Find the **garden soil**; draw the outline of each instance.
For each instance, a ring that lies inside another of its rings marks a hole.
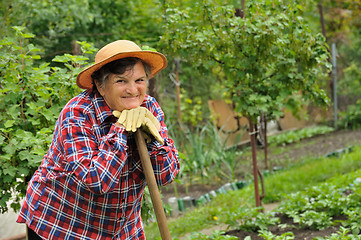
[[[302,140],[302,141],[284,146],[283,150],[276,153],[272,147],[268,148],[268,161],[270,169],[281,167],[285,167],[295,161],[308,157],[319,157],[334,153],[340,152],[355,145],[361,145],[361,130],[340,130],[334,132]],[[217,189],[226,183],[218,180],[208,184],[194,184],[187,186],[185,186],[179,183],[174,183],[161,189],[163,200],[165,203],[169,198],[174,197],[174,186],[175,184],[178,194],[178,198],[182,198],[187,196],[192,198],[197,199],[204,194]],[[340,228],[333,226],[327,229],[314,231],[310,229],[278,229],[275,227],[269,230],[278,235],[291,230],[295,235],[295,239],[308,240],[318,236],[322,237],[329,236]],[[239,239],[243,239],[247,236],[250,236],[252,240],[264,239],[255,234],[247,232],[234,230],[226,233],[227,235],[231,235],[239,237]],[[244,162],[249,162],[240,167],[241,170],[237,172],[237,180],[245,176],[245,172],[252,173],[252,164],[251,155]],[[258,163],[260,169],[264,169],[264,150],[260,147],[258,147],[257,154]],[[226,229],[225,226],[217,226],[213,229],[205,229],[201,232],[210,234],[214,230]],[[269,205],[264,206],[266,211],[270,211],[277,207],[277,202]],[[282,218],[283,223],[291,224],[290,219]],[[245,146],[244,148],[245,152],[249,146]],[[182,215],[181,211],[178,215]]]

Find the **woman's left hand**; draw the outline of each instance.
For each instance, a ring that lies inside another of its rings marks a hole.
[[[126,129],[126,131],[130,131],[135,132],[138,128],[142,127],[145,131],[151,134],[162,144],[164,144],[164,139],[160,136],[159,132],[160,128],[160,124],[158,120],[147,108],[143,107],[140,107],[136,108],[127,110],[123,110],[122,112],[117,111],[113,111],[114,116],[119,118],[117,122],[124,126]]]

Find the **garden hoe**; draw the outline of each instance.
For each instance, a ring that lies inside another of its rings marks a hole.
[[[145,142],[144,138],[140,129],[138,129],[135,134],[136,142],[144,172],[145,178],[147,183],[151,198],[158,225],[162,240],[171,240],[170,232],[169,231],[167,221],[163,207],[163,206],[158,188],[154,174],[148,151]]]

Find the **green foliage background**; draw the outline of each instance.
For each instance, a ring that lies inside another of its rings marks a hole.
[[[273,112],[281,102],[273,105],[266,105],[278,91],[266,92],[259,89],[231,98],[229,89],[237,84],[243,84],[249,76],[249,82],[256,82],[261,76],[270,76],[279,66],[276,58],[272,60],[275,65],[263,61],[264,71],[251,72],[244,76],[243,71],[249,71],[251,66],[235,66],[239,64],[247,64],[248,61],[237,62],[232,59],[239,49],[232,47],[240,44],[246,47],[248,52],[265,56],[274,54],[276,49],[268,43],[282,40],[288,30],[281,31],[276,27],[273,35],[261,30],[270,26],[279,26],[286,23],[289,19],[303,21],[297,37],[295,43],[299,44],[300,52],[288,52],[292,55],[288,60],[306,53],[303,59],[306,67],[310,60],[325,62],[322,37],[316,37],[321,31],[317,1],[298,2],[290,1],[281,1],[291,12],[274,6],[278,1],[265,0],[261,1],[246,1],[246,19],[235,19],[232,15],[233,9],[242,7],[241,1],[229,1],[207,0],[200,1],[150,0],[57,0],[16,0],[12,1],[0,0],[0,99],[0,202],[1,212],[7,211],[7,204],[12,196],[16,198],[12,202],[12,208],[19,209],[19,199],[25,194],[27,181],[41,161],[50,143],[55,122],[61,109],[69,99],[81,91],[75,86],[75,77],[81,68],[92,62],[96,49],[111,41],[118,39],[128,39],[156,49],[167,56],[170,65],[154,81],[159,101],[167,116],[166,121],[181,151],[192,133],[211,121],[207,103],[209,99],[231,99],[237,104],[239,110],[256,106],[252,111],[256,113],[261,105]],[[358,17],[361,11],[360,2],[351,0],[341,1],[323,0],[327,43],[336,42],[339,47],[339,76],[341,87],[340,92],[344,92],[351,105],[352,115],[345,113],[347,121],[344,125],[359,121],[361,105],[355,101],[361,96],[358,92],[361,81],[360,64],[360,23]],[[175,84],[169,75],[174,74],[174,59],[180,59],[179,79],[181,84],[181,99],[182,119],[177,119]],[[321,89],[308,89],[318,93],[326,92],[329,96],[329,83],[327,78],[321,78],[311,69],[307,76],[315,78]],[[261,40],[254,45],[246,43],[253,39],[245,37],[234,28],[241,28],[246,25],[252,36],[259,35]],[[225,67],[215,63],[214,59],[225,61],[232,60],[235,67]],[[83,49],[81,55],[74,55],[73,44],[77,40]],[[299,81],[299,73],[304,71],[295,70],[286,74],[294,74],[293,79]],[[290,45],[280,44],[278,51],[286,50]],[[185,132],[179,127],[178,122],[182,122],[189,131]],[[273,79],[268,82],[261,82],[260,86],[271,86]],[[209,19],[216,24],[217,32],[209,24]],[[224,36],[218,39],[212,37],[215,32]],[[315,42],[318,48],[313,48],[310,39]],[[271,8],[278,11],[269,14]],[[213,144],[202,144],[213,148]],[[218,156],[210,158],[213,162]],[[261,48],[256,50],[255,45]]]

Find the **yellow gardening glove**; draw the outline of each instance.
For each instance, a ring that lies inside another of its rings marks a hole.
[[[118,121],[121,124],[126,128],[126,131],[130,131],[135,132],[138,128],[142,127],[145,131],[151,134],[162,144],[164,144],[164,139],[160,136],[159,132],[160,128],[160,124],[156,117],[146,108],[144,107],[139,107],[132,109],[128,110],[124,110],[121,112],[117,111],[113,111],[114,116],[119,118]]]

